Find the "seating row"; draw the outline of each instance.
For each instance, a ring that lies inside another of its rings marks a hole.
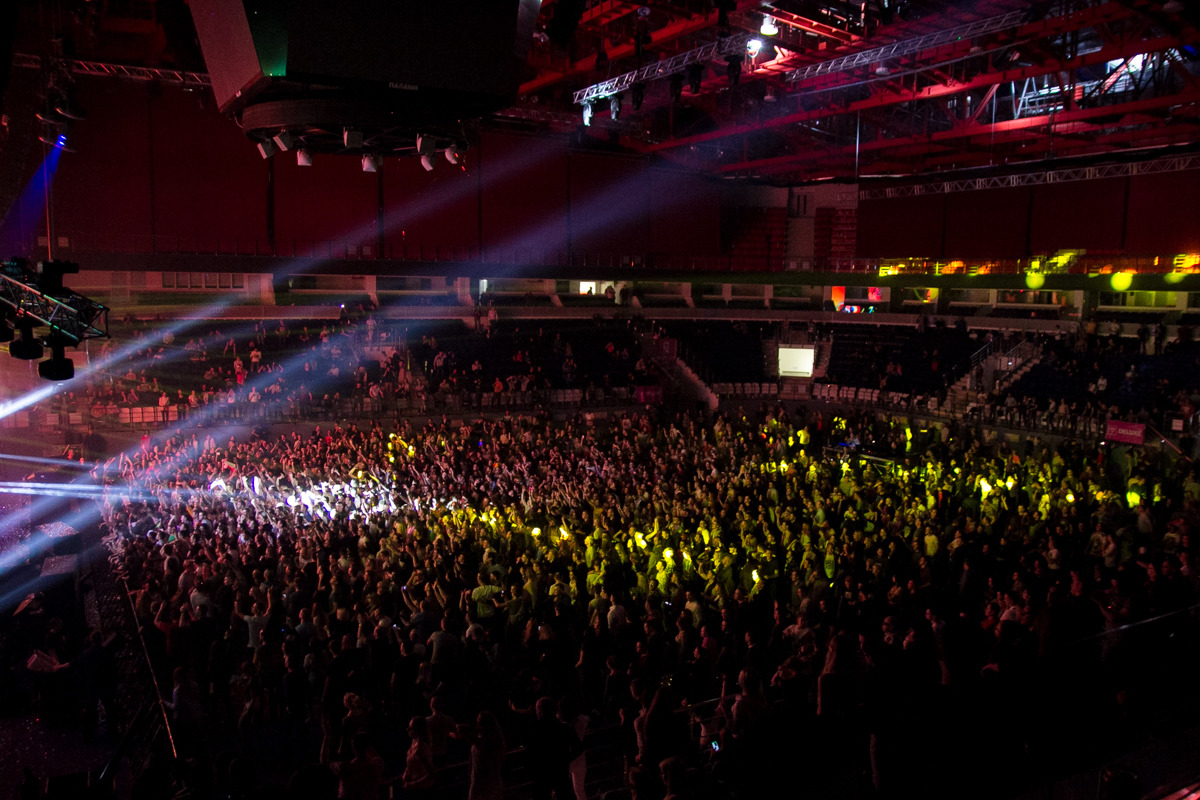
[[[725,397],[730,396],[755,397],[776,397],[779,392],[778,386],[772,382],[749,382],[743,383],[721,382],[712,384],[713,391],[719,396]]]

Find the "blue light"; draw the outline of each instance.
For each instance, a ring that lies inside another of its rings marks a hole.
[[[57,140],[57,145],[61,147],[66,144],[67,138],[65,134],[60,134]]]

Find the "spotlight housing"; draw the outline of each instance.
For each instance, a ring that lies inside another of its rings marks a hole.
[[[688,67],[687,77],[688,89],[694,95],[700,94],[703,75],[703,64],[693,64]]]
[[[65,344],[60,341],[51,341],[51,347],[52,357],[38,363],[38,372],[40,377],[47,380],[58,382],[70,380],[74,377],[74,368],[73,361],[65,357]]]
[[[425,171],[433,171],[435,164],[434,158],[432,154],[427,153],[420,156],[420,162]]]
[[[444,150],[443,154],[448,163],[456,166],[459,162],[459,157],[461,153],[458,144],[452,144]]]
[[[590,126],[591,124],[593,113],[593,105],[590,101],[583,104],[582,115],[582,122],[584,126]]]
[[[726,76],[729,82],[730,88],[735,87],[739,84],[743,60],[740,55],[732,55],[726,57]]]
[[[262,158],[267,159],[273,156],[275,152],[275,148],[272,142],[268,141],[257,143],[257,148]]]
[[[633,111],[640,111],[644,101],[645,89],[645,84],[637,83],[631,87],[631,100]]]
[[[285,130],[275,135],[272,140],[279,151],[286,152],[292,149],[294,145],[294,140],[291,134]]]
[[[345,148],[350,149],[358,149],[362,147],[363,141],[363,136],[362,131],[345,128],[343,132],[343,143]]]
[[[669,77],[669,91],[672,102],[677,102],[681,99],[683,87],[684,79],[682,74],[677,73]]]
[[[620,116],[622,105],[622,99],[620,94],[613,94],[609,100],[611,120],[618,121]]]
[[[17,328],[20,332],[20,338],[12,341],[9,347],[10,354],[13,358],[30,361],[42,358],[44,351],[43,344],[34,337],[32,323],[18,321]]]
[[[303,148],[298,148],[296,151],[296,162],[298,166],[308,167],[312,166],[313,161],[311,152]]]
[[[775,19],[769,15],[764,15],[762,24],[760,28],[759,33],[764,36],[773,36],[777,35],[779,31]]]
[[[375,155],[363,155],[361,158],[361,168],[363,172],[369,173],[373,173],[377,172],[380,165],[380,157]]]

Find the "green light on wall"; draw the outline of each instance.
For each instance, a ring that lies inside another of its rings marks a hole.
[[[1186,276],[1185,273],[1177,272],[1172,272],[1164,274],[1164,281],[1168,284],[1177,284],[1184,280]]]
[[[1113,290],[1119,292],[1128,291],[1132,284],[1133,274],[1126,272],[1118,272],[1113,274],[1110,280],[1110,284]]]
[[[1028,288],[1034,290],[1041,289],[1045,283],[1045,276],[1040,273],[1028,273],[1025,277],[1025,283]]]

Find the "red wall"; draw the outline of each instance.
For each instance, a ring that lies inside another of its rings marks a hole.
[[[1178,254],[1200,252],[1200,171],[1187,171],[1177,173],[1134,177],[1130,182],[1128,228],[1126,236],[1127,248],[1135,252]]]
[[[858,256],[867,258],[876,257],[914,258],[940,257],[943,250],[945,207],[946,195],[926,195],[890,200],[860,200],[858,216]]]
[[[710,255],[719,254],[719,205],[715,181],[654,168],[643,158],[571,151],[565,138],[488,133],[453,166],[439,156],[435,169],[426,173],[415,158],[385,159],[380,173],[363,173],[358,157],[315,154],[312,167],[298,167],[291,152],[278,152],[270,162],[263,160],[233,122],[214,111],[212,100],[180,89],[104,79],[81,79],[77,96],[88,118],[76,124],[71,141],[77,152],[64,154],[54,188],[55,232],[71,238],[74,251],[271,253],[272,234],[278,255],[375,256],[381,237],[385,255],[411,258],[558,261],[568,252],[640,255],[648,251]]]
[[[1138,255],[1160,255],[1200,251],[1200,171],[1042,185],[1024,188],[964,192],[904,198],[860,201],[858,251],[860,257],[1019,258],[1067,249],[1103,250]]]

